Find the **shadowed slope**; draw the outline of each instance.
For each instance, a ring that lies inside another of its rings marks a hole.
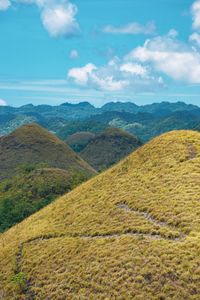
[[[77,133],[70,135],[66,140],[66,142],[74,151],[79,152],[83,150],[87,145],[95,136],[95,134],[90,132],[77,132]]]
[[[199,199],[200,191],[200,133],[187,131],[169,133],[155,139],[132,154],[116,166],[85,183],[42,210],[0,236],[0,293],[4,299],[126,299],[199,299],[200,295],[199,281],[200,277],[199,263],[200,247],[200,203]]]
[[[80,153],[81,157],[97,170],[100,171],[105,169],[109,167],[122,159],[132,152],[137,148],[142,145],[141,141],[136,137],[120,129],[114,128],[108,128],[107,130],[93,138],[89,144]]]

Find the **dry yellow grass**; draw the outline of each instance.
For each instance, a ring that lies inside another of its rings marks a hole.
[[[199,260],[200,254],[200,133],[189,131],[170,132],[156,139],[138,150],[116,166],[89,181],[0,236],[0,299],[61,299],[200,299],[200,264]]]

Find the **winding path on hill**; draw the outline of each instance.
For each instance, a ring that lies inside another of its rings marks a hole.
[[[198,153],[196,149],[193,144],[188,144],[189,159],[190,160],[195,159],[196,158]]]
[[[128,236],[131,237],[136,237],[145,238],[153,240],[165,240],[173,242],[178,242],[182,241],[185,237],[185,235],[179,232],[179,236],[169,236],[167,237],[158,233],[157,234],[149,233],[142,233],[135,230],[128,230],[123,232],[116,232],[104,234],[92,234],[88,235],[80,234],[49,234],[35,237],[28,240],[19,245],[18,250],[16,257],[16,264],[15,275],[19,274],[22,270],[23,255],[24,247],[25,246],[31,243],[41,241],[59,238],[65,237],[68,238],[77,238],[90,240],[97,239],[108,239],[124,237]],[[136,213],[144,218],[148,221],[155,225],[157,225],[173,230],[177,231],[177,227],[169,225],[165,222],[161,222],[152,217],[149,213],[129,208],[129,206],[123,203],[120,203],[115,206],[119,209],[126,210],[124,211]],[[36,299],[36,295],[34,293],[31,288],[32,285],[30,280],[27,280],[25,286],[25,287],[23,292],[27,300],[32,300]]]
[[[166,222],[162,222],[158,220],[152,216],[147,212],[143,211],[141,211],[138,209],[134,209],[129,207],[127,204],[123,203],[116,204],[117,208],[124,210],[128,212],[133,212],[135,214],[140,216],[144,218],[148,221],[154,225],[159,225],[157,226],[168,228],[168,229],[177,231],[177,227],[170,225]],[[180,234],[179,232],[180,236],[182,236],[181,232]]]

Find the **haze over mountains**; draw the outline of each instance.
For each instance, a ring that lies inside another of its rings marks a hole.
[[[108,127],[117,127],[136,135],[144,142],[160,134],[170,130],[181,129],[192,129],[196,127],[200,124],[200,107],[193,105],[188,105],[182,102],[173,103],[165,102],[142,106],[138,106],[133,103],[112,102],[106,104],[100,108],[96,108],[86,101],[78,104],[73,104],[65,103],[59,106],[41,105],[37,106],[27,105],[18,108],[10,107],[0,107],[0,135],[4,135],[11,132],[15,129],[24,124],[31,123],[37,123],[53,132],[62,139],[64,139],[73,134],[84,131],[95,133],[101,132]]]
[[[155,139],[139,149],[117,165],[80,186],[0,236],[0,291],[4,299],[64,299],[181,299],[199,299],[200,295],[199,285],[200,275],[199,267],[200,239],[200,204],[199,200],[200,188],[199,182],[200,178],[200,133],[191,131],[173,131]]]

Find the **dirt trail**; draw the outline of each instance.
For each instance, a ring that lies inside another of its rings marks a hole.
[[[178,237],[172,236],[167,237],[160,234],[147,233],[143,233],[135,231],[128,230],[123,232],[114,232],[103,234],[89,234],[91,235],[77,234],[49,234],[32,238],[26,241],[19,246],[17,255],[16,256],[16,265],[15,274],[22,272],[23,254],[24,246],[28,245],[28,244],[40,241],[54,239],[63,237],[74,238],[78,238],[90,240],[95,239],[107,239],[118,238],[127,236],[132,237],[138,237],[142,239],[145,238],[153,240],[166,240],[172,242],[178,242],[182,241],[185,237],[181,232]],[[147,220],[155,225],[163,226],[177,231],[177,228],[170,226],[165,222],[161,222],[152,217],[149,213],[136,210],[129,208],[128,205],[122,203],[117,205],[117,208],[122,209],[129,212],[133,212],[143,217]],[[24,291],[24,295],[26,300],[32,300],[36,299],[36,296],[32,290],[32,284],[30,280],[27,280]]]
[[[130,208],[129,206],[123,203],[119,204],[117,204],[117,208],[122,209],[128,212],[132,212],[138,215],[143,217],[150,222],[155,225],[157,225],[161,227],[166,227],[172,230],[178,231],[176,230],[178,229],[174,226],[167,224],[169,223],[163,222],[162,222],[153,217],[147,212],[142,211]]]
[[[197,153],[198,155],[196,148],[192,145],[194,144],[188,144],[189,159],[190,160],[194,159],[197,157]]]

